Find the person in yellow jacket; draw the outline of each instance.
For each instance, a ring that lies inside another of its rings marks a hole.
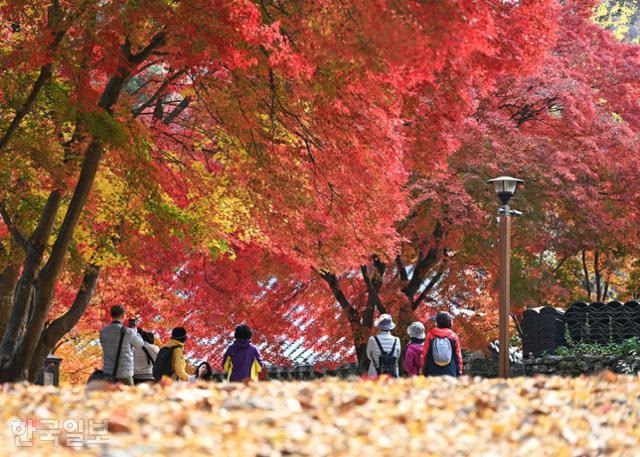
[[[161,349],[161,353],[167,353],[171,352],[171,360],[170,369],[161,369],[160,370],[159,377],[154,370],[154,377],[159,380],[162,375],[169,375],[175,380],[188,381],[189,377],[186,371],[186,364],[184,354],[184,345],[187,339],[187,331],[182,327],[177,327],[172,330],[171,338]],[[165,372],[169,370],[169,374]],[[158,357],[156,360],[158,364]],[[160,353],[157,355],[160,357]]]

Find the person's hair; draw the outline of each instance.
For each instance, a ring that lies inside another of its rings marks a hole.
[[[253,333],[251,328],[248,326],[244,324],[237,326],[234,333],[234,337],[237,339],[251,339]]]
[[[153,344],[155,339],[154,336],[155,335],[151,332],[143,332],[142,335],[142,339],[146,342],[150,344]]]
[[[436,324],[438,328],[451,328],[452,326],[452,317],[449,313],[445,312],[439,312],[436,317]]]
[[[423,338],[419,338],[411,337],[410,339],[411,343],[415,343],[420,344],[424,343],[425,339]]]
[[[196,373],[196,378],[208,380],[211,379],[212,375],[212,369],[209,363],[205,361],[201,363],[197,366]],[[202,378],[199,377],[200,369],[203,365],[205,366],[207,370],[206,371]]]
[[[187,339],[187,333],[185,328],[183,327],[175,327],[172,331],[171,338],[177,341],[184,343]]]
[[[122,317],[125,313],[125,312],[124,308],[120,305],[115,305],[111,307],[110,312],[110,316],[113,318]]]

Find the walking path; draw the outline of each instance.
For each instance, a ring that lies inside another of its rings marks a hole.
[[[265,456],[502,456],[636,456],[640,451],[640,378],[607,374],[589,378],[519,378],[508,381],[462,378],[458,380],[417,378],[413,379],[373,381],[343,381],[332,379],[309,382],[266,382],[249,385],[208,384],[204,385],[174,384],[136,388],[122,387],[115,393],[109,385],[87,390],[83,387],[55,388],[18,385],[0,388],[1,419],[5,424],[12,419],[30,420],[33,427],[32,447],[13,447],[15,437],[8,427],[0,426],[0,456],[32,455],[63,456],[81,455],[71,447],[83,441],[104,439],[110,443],[102,446],[93,444],[83,450],[83,454],[107,456],[182,455]],[[86,429],[82,437],[58,430],[59,447],[41,439],[47,420],[64,420],[95,420],[92,436]],[[99,423],[109,419],[108,431],[100,435]]]

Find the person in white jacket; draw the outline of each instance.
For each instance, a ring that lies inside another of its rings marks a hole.
[[[145,382],[151,382],[155,381],[153,374],[153,365],[160,349],[154,343],[154,337],[153,333],[140,330],[139,332],[145,344],[140,348],[134,348],[134,373],[133,378],[134,384],[139,384]]]
[[[374,325],[378,329],[378,334],[369,338],[366,350],[366,355],[370,362],[368,372],[368,376],[377,376],[381,370],[384,374],[388,374],[395,377],[399,376],[398,362],[401,351],[401,343],[399,338],[392,335],[391,332],[395,327],[392,317],[388,314],[382,314],[375,320]],[[389,367],[394,372],[390,372],[384,373],[386,367],[380,365],[381,348],[389,357],[395,357],[395,362],[390,358],[386,357],[387,361],[395,364],[395,368]]]

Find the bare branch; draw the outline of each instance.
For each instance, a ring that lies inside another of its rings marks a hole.
[[[17,242],[27,251],[29,248],[29,243],[26,239],[22,234],[19,229],[14,223],[7,210],[4,204],[4,202],[0,202],[0,214],[3,220],[9,231]]]
[[[39,75],[34,84],[27,98],[20,109],[18,109],[11,123],[0,140],[0,152],[4,149],[15,132],[18,128],[22,120],[31,110],[40,92],[45,84],[52,76],[51,64],[47,64],[41,67]]]
[[[327,283],[331,289],[334,296],[338,301],[340,305],[343,309],[353,308],[353,307],[344,294],[339,285],[339,281],[337,277],[334,273],[328,272],[321,272],[314,269]]]
[[[398,268],[398,272],[399,276],[402,281],[408,281],[408,274],[406,269],[402,261],[400,255],[396,256],[396,263]]]
[[[591,296],[592,292],[590,282],[590,278],[586,260],[586,249],[582,249],[582,262],[583,266],[584,280],[583,284],[586,289],[588,294],[589,300],[591,300]]]
[[[170,84],[185,73],[187,69],[182,69],[172,74],[166,78],[152,96],[139,106],[133,109],[132,112],[133,116],[136,117],[140,115],[146,108],[152,105],[163,95]]]
[[[379,297],[378,293],[381,287],[382,281],[378,280],[375,281],[370,278],[368,273],[368,269],[366,265],[361,265],[361,273],[365,282],[367,288],[368,296],[367,300],[369,306],[374,307],[378,310],[379,313],[385,313],[386,311]]]
[[[553,274],[554,273],[558,272],[560,268],[561,268],[568,258],[568,256],[566,256],[561,259],[553,270]]]
[[[599,259],[600,254],[598,250],[594,250],[594,270],[596,289],[596,300],[601,302],[602,298],[602,290],[601,277]]]
[[[173,121],[176,118],[188,107],[192,100],[191,96],[187,96],[179,103],[177,107],[173,109],[169,115],[163,120],[163,125],[170,125]]]
[[[164,31],[162,31],[154,36],[151,40],[147,46],[137,53],[131,55],[131,43],[128,37],[125,39],[125,43],[123,45],[123,50],[127,58],[131,63],[136,64],[140,64],[145,61],[152,52],[157,48],[162,46],[166,44],[166,35]]]
[[[440,280],[444,273],[444,268],[440,270],[430,279],[429,283],[425,286],[423,290],[417,298],[412,304],[412,310],[415,311],[425,299],[429,301],[427,296]]]
[[[16,112],[14,117],[5,132],[0,139],[0,152],[4,149],[26,115],[30,113],[38,96],[45,85],[51,78],[53,73],[51,63],[47,63],[40,68],[39,74],[29,94],[22,105]],[[61,25],[61,15],[59,3],[55,2],[49,8],[47,21],[49,26],[54,27],[54,39],[49,46],[49,51],[53,53],[59,46],[67,30],[68,25]]]

